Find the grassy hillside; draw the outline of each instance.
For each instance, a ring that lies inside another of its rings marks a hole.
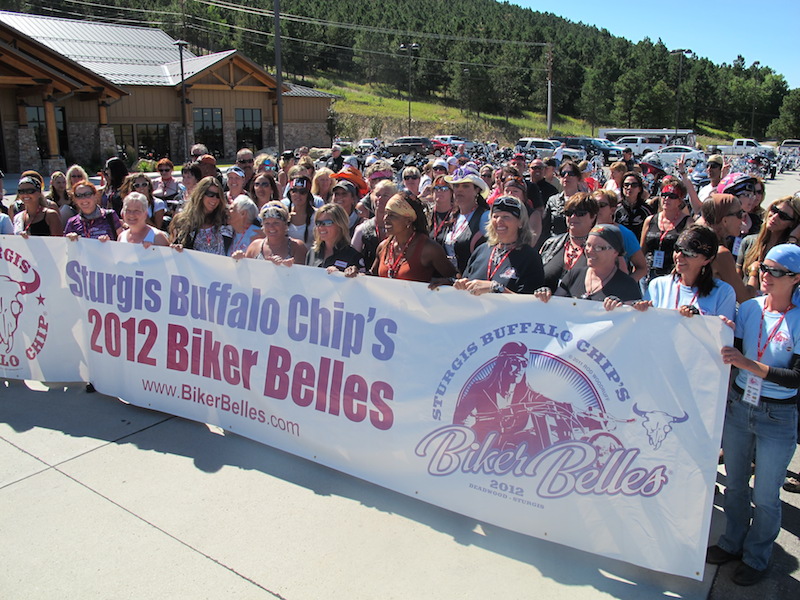
[[[378,137],[389,140],[408,134],[408,103],[404,92],[399,96],[397,90],[381,85],[366,84],[331,76],[327,77],[306,78],[303,84],[339,96],[333,107],[338,115],[338,132],[340,136],[357,140],[364,137]],[[547,137],[546,106],[540,107],[541,112],[524,111],[522,117],[512,117],[508,121],[500,114],[469,114],[434,98],[427,100],[413,98],[411,107],[412,117],[411,134],[429,136],[440,134],[451,134],[464,136],[470,139],[485,140],[497,139],[502,145],[511,145],[520,137]],[[592,135],[592,127],[587,121],[568,116],[554,115],[552,135]],[[733,136],[730,132],[700,127],[698,139],[702,145],[727,143]],[[613,123],[596,126],[595,133],[600,127],[613,126]]]

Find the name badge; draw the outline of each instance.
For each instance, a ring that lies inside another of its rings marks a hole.
[[[742,401],[750,405],[755,407],[759,406],[760,402],[761,391],[763,380],[759,377],[752,374],[748,374],[747,383],[742,397]]]
[[[652,268],[660,269],[664,267],[665,252],[661,250],[656,250],[653,252],[652,263]]]

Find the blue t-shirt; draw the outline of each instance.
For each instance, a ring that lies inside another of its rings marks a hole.
[[[697,290],[680,284],[677,275],[665,275],[651,280],[648,287],[648,294],[655,307],[675,310],[681,306],[692,305],[696,307],[702,315],[722,315],[733,321],[736,314],[736,301],[735,292],[731,285],[718,279],[714,280],[715,286],[709,295],[704,297],[696,296]]]
[[[800,345],[800,307],[795,307],[788,311],[775,334],[766,346],[763,356],[759,361],[757,348],[760,330],[761,344],[762,348],[781,317],[783,313],[763,312],[766,295],[746,301],[740,305],[736,324],[735,337],[742,339],[744,356],[772,367],[789,368],[793,357]],[[797,395],[797,390],[783,387],[764,379],[761,392],[763,397],[781,400],[789,399]],[[740,370],[735,381],[743,390],[746,386],[748,371]]]
[[[635,234],[628,228],[623,225],[618,225],[620,231],[622,235],[624,248],[624,256],[627,263],[630,264],[630,260],[633,255],[634,254],[641,249],[640,243]]]

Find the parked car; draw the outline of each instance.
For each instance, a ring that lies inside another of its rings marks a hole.
[[[441,156],[444,154],[446,154],[450,147],[449,145],[433,138],[431,141],[433,146],[433,152],[434,156]]]
[[[649,163],[664,166],[674,166],[678,159],[685,154],[687,166],[694,166],[704,164],[706,159],[705,154],[701,151],[688,146],[674,145],[668,146],[658,151],[652,152],[643,156],[641,162]]]
[[[663,136],[625,136],[616,140],[615,144],[623,148],[630,147],[633,152],[634,156],[640,156],[663,149],[668,145]]]
[[[750,138],[737,138],[732,145],[715,146],[715,153],[727,155],[762,155],[769,151],[775,149],[770,146],[759,144],[757,140]]]
[[[537,158],[543,159],[551,156],[560,145],[560,141],[548,140],[540,138],[520,138],[515,145],[515,151],[527,154],[535,154]],[[586,159],[586,152],[581,149],[574,149],[567,147],[564,152],[564,155],[569,157],[576,161],[580,161]]]
[[[359,141],[356,148],[359,151],[366,152],[370,152],[377,148],[379,141],[377,138],[364,138]]]
[[[605,163],[607,164],[622,159],[624,147],[621,146],[603,138],[593,138],[603,148],[607,150],[601,151]]]
[[[476,148],[475,142],[468,141],[460,136],[452,135],[437,135],[432,138],[433,141],[438,141],[449,146],[454,150],[456,150],[458,146],[463,144],[466,152],[473,152]]]
[[[800,150],[800,140],[796,139],[785,139],[781,144],[779,148],[779,153],[784,154],[789,154]]]
[[[401,154],[418,153],[426,155],[433,153],[433,143],[429,138],[421,137],[409,136],[398,138],[387,147],[388,152],[393,156],[397,156]]]

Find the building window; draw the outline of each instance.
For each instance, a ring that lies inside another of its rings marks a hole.
[[[36,106],[30,107],[26,107],[28,126],[34,129],[36,139],[40,157],[45,159],[49,153],[47,139],[47,131],[46,127],[44,107]],[[61,154],[63,155],[68,149],[68,139],[66,129],[66,125],[65,108],[58,106],[54,108],[55,112],[57,134]]]
[[[262,124],[261,109],[235,109],[237,149],[245,148],[249,148],[255,152],[262,147]]]
[[[195,142],[203,144],[208,148],[210,153],[219,159],[224,153],[224,144],[222,118],[222,108],[193,108],[193,115]]]
[[[114,134],[117,151],[117,156],[128,162],[138,155],[134,135],[134,129],[133,125],[127,124],[116,124],[112,126]]]
[[[152,159],[156,160],[164,157],[168,157],[170,153],[169,127],[165,124],[140,124],[136,126],[136,135],[138,147],[138,157]]]

